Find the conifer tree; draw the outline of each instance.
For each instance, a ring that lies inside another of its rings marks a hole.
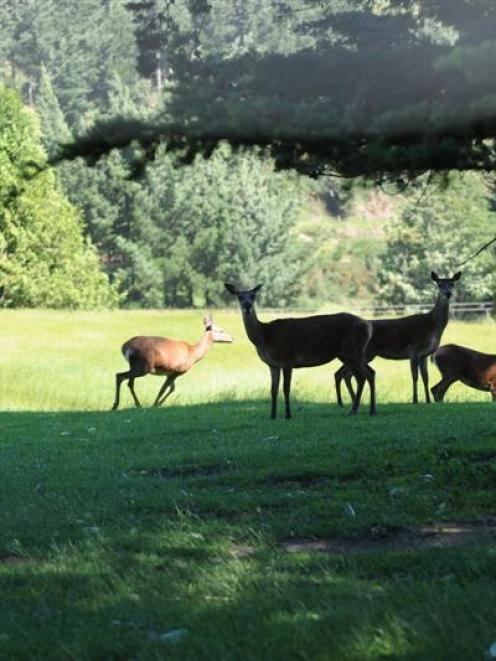
[[[36,106],[38,114],[40,118],[43,143],[49,155],[56,153],[58,146],[70,142],[72,136],[59,104],[52,85],[51,77],[46,68],[42,65]]]
[[[57,187],[54,173],[49,169],[37,174],[32,168],[32,162],[43,163],[45,155],[41,146],[37,119],[33,112],[24,108],[15,93],[0,86],[0,286],[2,290],[1,304],[5,306],[34,306],[88,308],[114,305],[117,301],[116,293],[101,270],[99,260],[94,247],[82,237],[82,218]]]

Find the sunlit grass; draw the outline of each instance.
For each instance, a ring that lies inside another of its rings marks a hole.
[[[0,400],[3,410],[107,410],[113,401],[115,372],[127,369],[119,348],[125,340],[136,334],[164,335],[193,342],[200,338],[203,331],[201,311],[167,311],[124,311],[89,313],[38,311],[0,311],[2,349],[0,356]],[[234,310],[214,312],[215,321],[234,335],[236,341],[231,345],[215,345],[209,354],[187,374],[178,381],[176,392],[169,401],[181,404],[268,397],[269,370],[260,360],[246,336],[239,313]],[[378,359],[372,363],[377,372],[378,402],[405,402],[411,399],[411,383],[409,367],[407,361],[386,361]],[[336,361],[329,366],[295,371],[293,395],[296,402],[335,401],[332,375],[340,364]],[[450,322],[442,342],[454,342],[485,351],[496,351],[495,324],[491,319],[480,322]],[[161,384],[160,378],[149,376],[137,381],[136,387],[143,404],[152,402]],[[486,401],[486,395],[457,384],[449,392],[447,401]],[[437,369],[430,364],[431,386],[439,379]],[[122,407],[131,406],[127,389],[123,388]],[[274,318],[274,313],[261,313],[262,320]]]

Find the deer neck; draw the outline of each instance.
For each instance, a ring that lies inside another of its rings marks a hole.
[[[242,311],[242,315],[245,329],[249,339],[255,346],[259,346],[263,341],[263,332],[262,334],[263,324],[259,321],[254,307],[253,306],[249,312]]]
[[[201,360],[206,354],[210,349],[213,343],[212,335],[211,331],[207,331],[201,339],[201,340],[192,346],[191,355],[191,365]]]
[[[447,324],[449,315],[449,299],[444,296],[439,291],[437,299],[432,312],[436,325],[439,329],[443,330]]]

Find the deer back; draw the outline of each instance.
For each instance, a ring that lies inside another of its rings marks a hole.
[[[262,360],[273,366],[309,367],[327,363],[337,357],[348,353],[353,344],[356,348],[351,351],[357,350],[360,345],[364,348],[370,335],[370,327],[369,323],[357,316],[345,313],[330,315],[318,315],[302,318],[288,318],[275,320],[266,324],[262,324],[262,341],[257,346],[257,350]]]
[[[187,371],[191,366],[193,361],[192,358],[193,347],[186,342],[155,336],[136,336],[127,341],[122,347],[122,352],[130,364],[138,362],[148,369],[149,372],[158,374],[179,373]]]
[[[394,319],[372,320],[373,332],[368,351],[373,356],[377,355],[387,358],[399,359],[406,358],[413,352],[425,355],[432,352],[438,347],[445,325],[440,326],[432,313],[425,313]]]
[[[469,348],[454,344],[449,344],[441,347],[437,350],[434,356],[434,361],[443,375],[443,377],[448,377],[457,378],[467,385],[488,390],[488,382],[493,381],[496,377],[496,355],[480,352]]]

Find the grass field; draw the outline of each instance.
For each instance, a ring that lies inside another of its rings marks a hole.
[[[177,390],[163,409],[108,411],[113,400],[114,373],[125,368],[119,344],[135,333],[160,334],[194,340],[202,333],[201,312],[121,312],[90,314],[17,311],[0,313],[3,347],[0,357],[0,512],[1,659],[484,659],[496,637],[496,445],[495,408],[486,394],[454,386],[445,405],[409,405],[411,391],[408,364],[376,361],[379,416],[370,419],[365,407],[355,419],[336,407],[329,379],[336,366],[298,371],[293,386],[294,420],[269,421],[268,372],[245,337],[238,312],[218,312],[215,320],[236,336],[235,344],[219,346],[177,383]],[[451,323],[443,339],[493,351],[494,322]],[[144,403],[151,401],[162,381],[148,376],[135,386]],[[436,367],[430,366],[431,384],[437,381]],[[124,387],[122,405],[132,403]]]
[[[136,334],[164,335],[194,342],[203,334],[202,313],[193,311],[136,312],[126,311],[87,313],[36,311],[0,311],[0,327],[2,331],[2,351],[0,355],[0,401],[3,409],[29,411],[108,410],[113,402],[115,372],[128,369],[119,348],[125,340]],[[253,347],[246,338],[240,313],[234,310],[215,313],[215,322],[233,334],[236,341],[231,345],[216,345],[202,362],[177,381],[176,392],[169,402],[175,405],[268,398],[270,380],[268,368],[260,362]],[[293,398],[295,403],[316,402],[335,402],[332,374],[340,365],[337,360],[330,365],[294,372]],[[401,361],[386,361],[378,359],[372,363],[377,372],[378,403],[406,402],[411,400],[411,386],[408,363]],[[496,324],[491,320],[479,323],[451,322],[445,333],[443,342],[455,342],[485,351],[496,351]],[[143,395],[143,404],[152,402],[163,380],[150,376],[136,381],[137,396]],[[490,396],[456,384],[449,390],[447,401],[487,401]],[[132,399],[123,385],[122,406],[131,406]],[[431,385],[439,380],[436,368],[430,365]],[[261,319],[273,317],[261,314]]]

